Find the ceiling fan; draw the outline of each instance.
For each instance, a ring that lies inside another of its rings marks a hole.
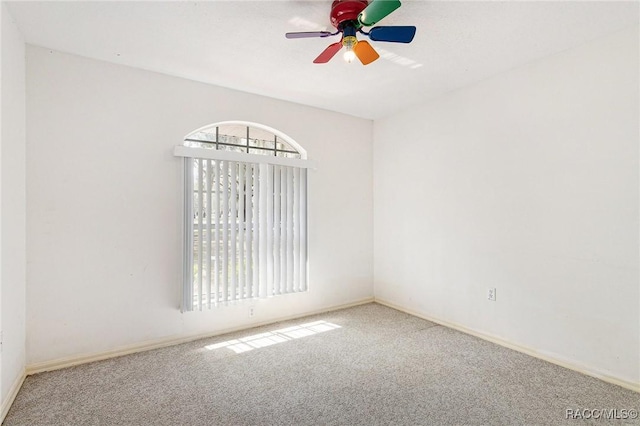
[[[341,41],[329,45],[313,62],[317,64],[326,63],[333,58],[343,47],[347,48],[344,57],[347,62],[352,62],[356,56],[364,66],[379,58],[378,54],[366,40],[360,40],[356,39],[356,33],[360,33],[375,41],[388,42],[409,43],[413,40],[416,30],[416,26],[381,26],[372,28],[366,33],[362,27],[371,27],[400,7],[401,2],[397,0],[333,0],[330,15],[331,23],[338,30],[334,32],[325,31],[303,32],[290,32],[285,35],[287,39],[326,37],[342,34]]]

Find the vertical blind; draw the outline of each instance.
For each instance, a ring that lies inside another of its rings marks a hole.
[[[307,168],[274,164],[187,157],[185,161],[185,248],[185,261],[184,310],[202,310],[235,300],[273,296],[307,290],[307,241],[306,236]]]

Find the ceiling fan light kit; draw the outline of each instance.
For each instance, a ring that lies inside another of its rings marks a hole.
[[[368,32],[363,31],[363,27],[371,27],[401,6],[400,0],[335,0],[332,4],[330,15],[331,24],[338,30],[334,33],[327,31],[303,32],[294,32],[286,33],[285,37],[290,39],[303,38],[326,37],[342,34],[341,41],[329,45],[313,62],[317,64],[326,63],[330,60],[344,47],[345,49],[344,60],[350,63],[357,57],[364,66],[379,58],[378,52],[365,40],[357,40],[356,33],[363,34],[373,41],[403,43],[409,43],[413,40],[416,30],[416,26],[383,26],[371,28]]]

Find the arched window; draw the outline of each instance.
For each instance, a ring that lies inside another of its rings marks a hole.
[[[306,151],[289,137],[276,130],[260,124],[240,122],[223,122],[204,127],[193,132],[185,138],[184,146],[198,148],[212,149],[288,158],[306,159]]]
[[[307,169],[310,165],[305,150],[288,136],[276,130],[259,124],[233,121],[218,123],[199,129],[189,134],[182,145],[175,148],[175,154],[184,158],[185,169],[184,226],[184,268],[183,311],[208,309],[232,301],[307,291]]]

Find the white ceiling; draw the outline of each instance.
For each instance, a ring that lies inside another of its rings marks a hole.
[[[438,95],[638,23],[639,2],[574,2],[562,1],[504,2],[404,1],[403,6],[378,25],[415,25],[418,29],[414,41],[409,45],[372,42],[375,48],[388,55],[365,67],[357,62],[348,65],[338,54],[329,64],[317,65],[311,62],[329,44],[339,40],[335,38],[287,40],[284,32],[330,29],[329,16],[331,1],[261,1],[154,2],[10,2],[8,6],[28,43],[93,58],[136,67],[371,119],[379,118]]]

